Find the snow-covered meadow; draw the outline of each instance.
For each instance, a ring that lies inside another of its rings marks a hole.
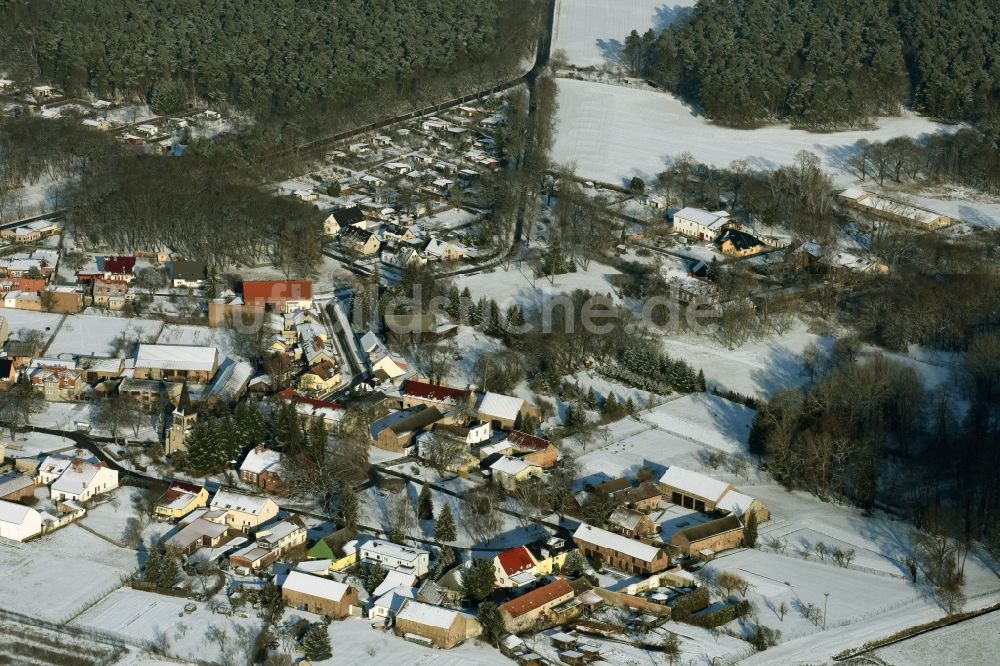
[[[558,79],[558,116],[553,158],[556,163],[573,166],[580,177],[617,184],[625,183],[634,175],[649,180],[667,168],[674,157],[685,152],[691,153],[695,159],[719,167],[725,167],[737,160],[746,160],[752,168],[769,169],[792,163],[800,150],[815,152],[839,182],[847,184],[856,178],[846,168],[845,161],[854,153],[858,140],[883,141],[900,136],[918,137],[926,134],[953,132],[955,128],[907,112],[900,116],[876,119],[876,129],[823,133],[814,133],[779,124],[751,130],[734,129],[715,125],[669,93],[570,79]]]
[[[634,29],[641,34],[650,28],[660,33],[695,4],[694,0],[674,0],[666,2],[661,0],[558,0],[554,30],[553,50],[564,52],[570,64],[580,67],[599,66],[616,63],[627,35]]]

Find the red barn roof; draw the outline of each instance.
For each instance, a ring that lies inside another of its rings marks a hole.
[[[248,305],[282,303],[290,300],[312,300],[312,282],[307,280],[293,280],[291,281],[243,281],[243,302]]]
[[[505,551],[497,556],[501,566],[508,576],[532,569],[536,565],[530,553],[524,545],[516,548]]]
[[[103,271],[106,273],[129,275],[134,274],[136,262],[136,256],[105,256],[103,263]]]
[[[549,440],[531,435],[520,431],[513,431],[508,435],[507,439],[513,447],[524,450],[542,451],[552,444]]]
[[[565,579],[559,579],[554,582],[534,590],[528,593],[502,604],[501,608],[507,611],[513,619],[537,609],[565,596],[573,593],[573,589]]]
[[[457,403],[468,399],[469,391],[457,389],[413,380],[408,380],[404,386],[403,395],[419,399],[445,403]]]

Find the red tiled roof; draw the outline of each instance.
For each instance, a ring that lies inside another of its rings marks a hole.
[[[514,619],[574,592],[567,580],[559,579],[554,582],[539,588],[505,603],[501,607]]]
[[[545,450],[551,443],[549,440],[531,435],[520,431],[513,431],[508,435],[507,439],[513,447],[520,449],[527,449],[537,451]]]
[[[120,274],[124,274],[129,275],[134,274],[136,259],[134,256],[106,256],[104,259],[103,269],[105,273]]]
[[[457,389],[413,380],[406,381],[403,391],[403,395],[419,399],[440,402],[457,402],[468,399],[469,391]]]
[[[289,300],[312,299],[312,282],[307,280],[293,280],[291,281],[244,281],[242,285],[243,293],[243,300],[245,304],[259,304],[281,302]]]
[[[276,394],[282,399],[288,401],[292,401],[308,405],[318,409],[327,409],[340,410],[347,409],[345,405],[338,403],[325,401],[304,396],[300,394],[292,388],[287,388]]]
[[[531,569],[535,566],[535,563],[526,547],[521,546],[516,548],[505,551],[497,556],[501,566],[508,576]]]
[[[170,486],[159,501],[162,504],[169,504],[182,496],[188,494],[199,494],[203,487],[179,481],[173,481]]]

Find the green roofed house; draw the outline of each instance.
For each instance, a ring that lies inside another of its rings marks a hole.
[[[308,559],[338,559],[335,555],[332,549],[325,539],[321,539],[308,550],[307,555]]]

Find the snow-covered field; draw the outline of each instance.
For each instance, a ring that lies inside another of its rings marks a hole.
[[[22,310],[15,309],[1,308],[0,315],[7,320],[10,334],[12,339],[23,338],[27,332],[35,330],[43,332],[47,341],[64,315],[57,314]]]
[[[516,303],[527,312],[534,311],[542,304],[561,294],[567,294],[577,290],[588,290],[596,294],[615,294],[614,289],[610,282],[610,277],[618,273],[617,269],[592,261],[586,271],[578,267],[577,272],[557,275],[551,283],[547,277],[532,278],[532,267],[525,265],[520,268],[513,263],[509,270],[498,269],[487,273],[468,274],[457,277],[455,281],[459,289],[468,288],[473,299],[477,300],[483,296],[495,299],[502,310]]]
[[[112,317],[96,315],[67,316],[48,349],[46,353],[51,356],[66,353],[82,356],[109,356],[114,353],[115,339],[122,337],[131,342],[147,342],[155,340],[162,326],[162,322],[154,320]]]
[[[931,663],[937,666],[966,666],[972,664],[982,664],[995,663],[1000,650],[1000,615],[993,613],[954,626],[943,628],[878,651],[877,655],[893,666],[921,666]]]
[[[694,0],[673,0],[666,2],[662,0],[558,0],[554,30],[553,51],[563,50],[570,64],[580,67],[598,66],[617,63],[626,36],[634,29],[641,34],[650,29],[661,32],[695,4]]]
[[[569,79],[557,79],[559,114],[552,159],[559,164],[572,165],[580,177],[613,183],[624,183],[634,176],[650,179],[667,168],[672,158],[689,151],[697,160],[719,167],[727,166],[736,160],[746,160],[752,168],[768,169],[792,163],[797,152],[807,150],[817,154],[839,182],[847,184],[856,178],[847,171],[844,162],[853,154],[858,140],[884,141],[897,136],[915,137],[932,133],[953,132],[955,128],[908,113],[901,116],[876,119],[877,129],[826,133],[813,133],[780,125],[751,130],[734,129],[713,125],[671,94]]]
[[[12,611],[54,622],[64,622],[93,602],[120,586],[122,577],[139,568],[135,552],[116,547],[76,525],[72,524],[53,533],[26,543],[0,540],[0,594],[6,608]]]
[[[74,626],[95,628],[130,640],[164,644],[168,654],[182,658],[203,660],[213,663],[224,663],[223,655],[240,655],[233,663],[247,663],[247,651],[252,649],[255,638],[261,627],[261,623],[250,610],[248,618],[216,614],[210,611],[205,602],[192,602],[188,598],[167,596],[126,588],[117,590],[74,620]],[[183,608],[189,603],[194,603],[196,610],[187,614]]]
[[[207,346],[215,346],[223,356],[231,357],[237,357],[234,351],[235,345],[235,333],[229,329],[190,325],[179,325],[169,324],[164,326],[156,341],[159,344]]]

